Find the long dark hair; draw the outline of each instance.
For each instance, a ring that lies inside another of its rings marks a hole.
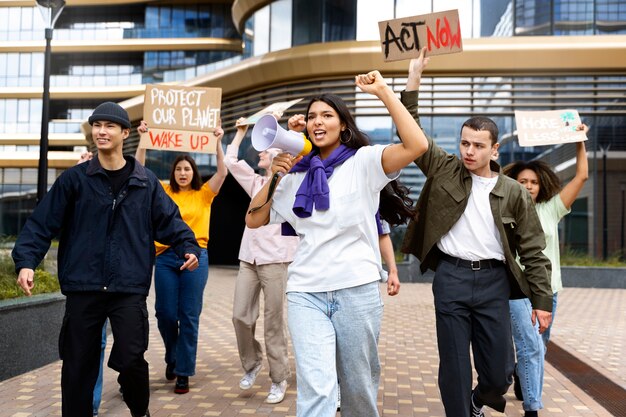
[[[203,182],[196,164],[193,158],[186,154],[182,154],[177,157],[174,161],[171,168],[170,177],[170,186],[172,191],[176,193],[180,191],[180,188],[175,178],[175,173],[176,167],[178,163],[184,160],[190,163],[193,173],[193,177],[191,183],[191,188],[196,191],[201,189]]]
[[[394,179],[381,190],[380,197],[379,211],[381,219],[386,221],[393,226],[407,223],[415,214],[413,207],[413,201],[409,196],[409,189],[398,181]],[[341,121],[345,124],[346,128],[341,134],[341,143],[350,148],[358,149],[364,146],[369,146],[370,142],[368,136],[357,127],[355,121],[343,99],[336,95],[328,93],[324,93],[312,98],[307,107],[305,118],[307,117],[312,104],[319,101],[326,103],[336,111]],[[320,151],[314,145],[315,151]]]
[[[416,212],[413,206],[413,201],[409,196],[410,190],[397,180],[393,180],[384,187],[380,194],[380,198],[379,211],[381,219],[394,226],[405,224],[410,220],[415,217]]]
[[[342,144],[343,144],[347,147],[357,149],[364,146],[370,145],[369,137],[366,134],[359,130],[347,106],[341,97],[328,93],[323,93],[311,99],[307,107],[305,115],[305,121],[308,116],[309,111],[312,104],[320,101],[326,103],[336,111],[341,122],[345,124],[346,128],[341,134],[340,139]],[[319,152],[319,149],[313,144],[314,151]]]
[[[511,163],[503,168],[503,173],[517,181],[519,174],[526,169],[532,170],[537,175],[539,182],[539,189],[535,203],[541,203],[549,201],[552,197],[560,192],[561,188],[561,181],[548,164],[539,160],[534,160],[532,161],[519,161]]]

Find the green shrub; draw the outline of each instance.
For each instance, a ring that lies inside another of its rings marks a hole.
[[[10,256],[4,254],[0,254],[0,300],[20,297],[24,295],[23,291],[16,283],[16,276],[14,268],[14,264]],[[60,290],[57,276],[39,268],[35,270],[35,285],[32,291],[33,294],[38,294],[56,292]]]
[[[621,259],[621,254],[617,253],[610,256],[605,260],[593,257],[570,249],[567,249],[561,252],[561,266],[583,266],[606,267],[624,267],[625,263],[623,259]]]

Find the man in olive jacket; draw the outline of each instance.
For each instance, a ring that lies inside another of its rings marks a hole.
[[[550,284],[550,262],[542,252],[545,246],[544,234],[529,193],[515,181],[502,174],[499,165],[492,160],[498,149],[498,128],[490,118],[474,116],[464,123],[461,130],[460,150],[461,158],[446,152],[430,138],[428,151],[414,162],[428,178],[417,202],[417,217],[409,224],[403,245],[403,252],[414,254],[421,262],[422,272],[429,268],[436,271],[433,283],[439,356],[439,387],[447,417],[483,416],[482,406],[487,405],[503,413],[506,403],[504,396],[510,386],[514,363],[508,301],[511,296],[530,298],[533,308],[533,320],[538,320],[542,333],[551,321],[552,295]],[[406,91],[402,93],[402,102],[417,118],[417,91],[424,62],[416,60],[412,64]],[[472,374],[470,356],[470,342],[478,375],[478,385],[472,391]],[[525,270],[520,269],[516,261],[518,255]]]

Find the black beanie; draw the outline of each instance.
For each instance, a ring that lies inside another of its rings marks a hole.
[[[124,128],[131,128],[131,125],[128,114],[125,109],[116,103],[112,102],[104,102],[96,107],[91,116],[89,117],[88,121],[90,125],[97,121],[108,121],[120,124]]]

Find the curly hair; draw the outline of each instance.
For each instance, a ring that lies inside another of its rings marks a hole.
[[[193,158],[187,154],[183,154],[178,156],[174,161],[171,168],[170,175],[170,186],[173,192],[177,193],[180,191],[180,187],[176,181],[175,176],[176,167],[178,163],[184,160],[190,163],[193,173],[193,177],[190,184],[192,189],[197,191],[201,189],[203,182],[200,174],[196,164]]]
[[[529,162],[521,161],[513,162],[503,168],[503,173],[508,176],[516,180],[522,171],[528,169],[532,171],[537,175],[539,182],[539,190],[536,199],[536,203],[548,202],[552,197],[560,192],[561,188],[561,181],[548,164],[538,160],[528,161]]]

